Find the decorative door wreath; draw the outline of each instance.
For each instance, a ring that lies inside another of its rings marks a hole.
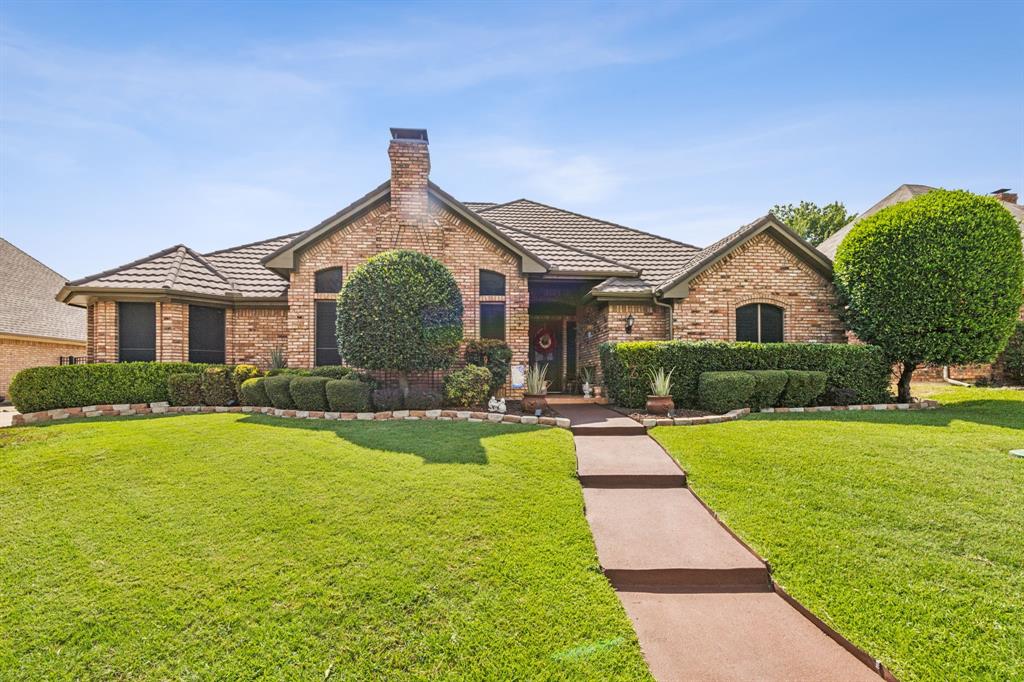
[[[541,327],[536,333],[534,337],[534,349],[539,353],[549,353],[555,350],[557,343],[556,337],[552,329],[545,327]]]

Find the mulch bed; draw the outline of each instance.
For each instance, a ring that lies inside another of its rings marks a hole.
[[[506,409],[505,415],[532,416],[536,414],[532,411],[524,412],[522,408],[522,402],[518,400],[505,399]],[[488,412],[488,408],[486,404],[482,404],[463,408],[445,408],[450,409],[466,410],[478,412]],[[550,417],[556,417],[560,415],[549,407],[544,409],[541,416]]]
[[[646,413],[645,411],[621,407],[613,405],[606,405],[608,408],[641,422],[644,419],[664,419],[667,415],[659,415]],[[675,409],[668,414],[667,417],[674,418],[691,418],[709,416],[713,416],[713,413],[699,410]]]

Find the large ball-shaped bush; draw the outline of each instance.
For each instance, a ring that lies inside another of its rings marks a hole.
[[[846,310],[847,323],[861,340],[882,347],[892,361],[904,364],[904,373],[918,363],[958,364],[991,360],[1003,349],[1012,330],[1024,297],[1024,260],[1019,227],[1008,211],[996,200],[962,191],[937,190],[885,209],[855,225],[840,246],[835,261],[835,281]],[[901,380],[901,398],[909,398],[909,373],[906,388]]]
[[[369,370],[390,370],[404,373],[445,368],[455,359],[463,334],[462,322],[463,304],[458,286],[450,271],[436,259],[414,251],[396,250],[379,254],[352,272],[338,297],[337,329],[340,353],[349,364]]]

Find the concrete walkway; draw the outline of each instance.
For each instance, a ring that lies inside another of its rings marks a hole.
[[[686,475],[637,422],[598,405],[557,405],[556,410],[571,420],[576,445],[578,473],[583,488],[586,511],[603,571],[617,591],[637,633],[651,671],[658,680],[806,680],[879,681],[869,657],[834,638],[775,591],[768,566],[740,541],[705,508],[686,486]]]

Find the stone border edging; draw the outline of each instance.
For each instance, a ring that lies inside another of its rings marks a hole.
[[[11,426],[16,426],[74,418],[85,418],[107,416],[128,416],[158,414],[233,413],[260,414],[288,418],[348,421],[420,420],[461,421],[485,423],[507,423],[550,426],[566,429],[570,429],[570,420],[562,417],[538,417],[530,415],[516,415],[458,410],[405,410],[374,412],[345,412],[286,410],[270,407],[244,406],[171,406],[165,402],[127,404],[104,404],[81,407],[65,408],[15,415]]]
[[[906,403],[888,403],[829,406],[789,407],[764,408],[759,410],[760,413],[812,413],[838,411],[883,411],[936,409],[939,405],[937,400],[925,399],[916,402]],[[692,426],[727,422],[737,420],[751,413],[750,407],[730,411],[722,415],[714,415],[699,417],[653,418],[633,419],[648,428],[659,426]]]

